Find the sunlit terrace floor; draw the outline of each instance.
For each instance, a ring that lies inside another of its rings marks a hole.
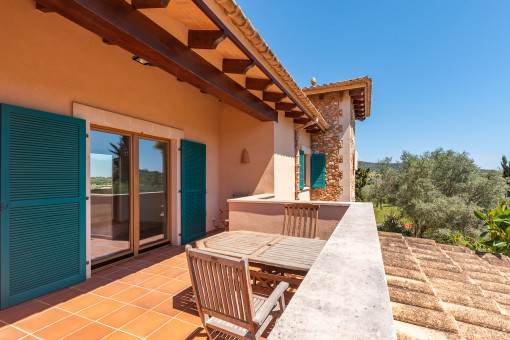
[[[91,279],[81,283],[4,310],[0,312],[0,339],[144,339],[197,339],[205,340],[207,336],[201,325],[195,305],[190,300],[192,292],[187,264],[183,247],[165,246],[138,257],[92,273]],[[273,329],[271,324],[267,330]]]

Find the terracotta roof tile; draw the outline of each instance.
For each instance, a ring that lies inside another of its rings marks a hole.
[[[397,335],[397,339],[402,340],[415,340],[428,339],[443,340],[441,339],[449,340],[453,340],[464,339],[458,334],[440,331],[403,322],[398,321],[394,321],[396,329]]]
[[[466,248],[437,244],[432,240],[411,238],[396,234],[380,232],[379,236],[396,330],[398,339],[421,339],[425,338],[442,339],[510,339],[510,258],[492,254],[478,253]]]

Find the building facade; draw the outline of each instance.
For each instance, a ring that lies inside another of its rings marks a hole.
[[[201,237],[219,226],[220,210],[228,208],[227,200],[233,197],[263,194],[286,200],[311,200],[315,189],[311,183],[326,186],[325,157],[313,157],[324,152],[314,147],[314,136],[323,134],[330,126],[318,109],[293,80],[233,1],[202,0],[198,1],[86,0],[10,0],[0,3],[0,44],[5,47],[0,72],[2,183],[0,300],[4,308],[69,285],[89,277],[93,267],[138,254],[161,244],[184,244]]]

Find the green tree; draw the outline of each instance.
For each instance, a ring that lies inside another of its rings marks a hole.
[[[370,168],[358,168],[355,173],[355,195],[356,201],[364,201],[364,196],[362,190],[367,184],[369,178],[369,174],[371,170]]]
[[[510,162],[509,164],[505,155],[503,155],[502,158],[501,164],[503,171],[503,177],[510,177]]]
[[[398,175],[393,184],[396,189],[395,204],[400,208],[406,216],[412,219],[414,226],[414,235],[421,238],[426,231],[434,238],[444,237],[454,230],[460,230],[472,235],[476,234],[478,230],[478,223],[472,214],[472,210],[485,210],[495,203],[497,199],[506,195],[506,186],[503,178],[492,173],[485,175],[480,174],[480,170],[469,157],[467,153],[460,153],[440,148],[432,152],[426,152],[421,155],[414,155],[408,152],[404,152],[401,157],[402,164]]]

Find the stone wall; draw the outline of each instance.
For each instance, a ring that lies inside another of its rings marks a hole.
[[[326,154],[326,184],[325,188],[311,188],[311,200],[332,201],[339,201],[344,189],[340,182],[344,175],[339,166],[343,161],[343,156],[339,153],[343,146],[343,141],[340,139],[344,128],[341,123],[341,119],[344,113],[340,104],[343,98],[343,92],[334,92],[330,93],[309,95],[308,97],[321,113],[323,117],[330,126],[325,133],[312,134],[311,141],[312,154]],[[345,128],[351,128],[350,126]]]

